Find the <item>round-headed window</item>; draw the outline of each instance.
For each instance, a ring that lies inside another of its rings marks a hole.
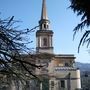
[[[47,46],[47,38],[44,38],[43,41],[43,46]]]

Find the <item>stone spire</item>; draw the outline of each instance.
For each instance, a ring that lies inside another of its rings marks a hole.
[[[48,20],[46,8],[46,0],[43,0],[42,6],[41,19],[41,20],[44,19]]]
[[[39,30],[37,30],[36,35],[36,52],[39,53],[53,53],[53,45],[52,40],[53,42],[52,38],[53,36],[53,32],[54,31],[50,30],[50,21],[48,20],[46,6],[46,0],[42,0],[42,6],[41,17],[39,21]]]
[[[46,5],[46,0],[43,0],[42,5],[42,7],[41,18],[39,22],[40,28],[40,30],[49,30],[49,29],[50,25],[49,27],[50,21],[49,21],[47,16]]]

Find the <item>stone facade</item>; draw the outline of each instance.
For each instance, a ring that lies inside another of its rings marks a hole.
[[[77,90],[81,89],[80,74],[80,70],[74,66],[74,61],[75,63],[74,59],[75,59],[74,55],[70,55],[66,54],[68,55],[57,55],[53,56],[50,60],[50,58],[48,59],[40,60],[42,61],[38,63],[45,66],[44,67],[40,69],[36,70],[38,72],[35,74],[42,76],[42,75],[45,76],[45,75],[48,76],[49,82],[49,90],[75,90],[79,89]]]

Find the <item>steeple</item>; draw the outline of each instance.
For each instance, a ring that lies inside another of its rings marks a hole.
[[[41,19],[45,19],[48,20],[46,8],[46,0],[43,0],[42,6]]]
[[[46,0],[43,0],[42,5],[41,17],[39,23],[39,30],[37,30],[36,35],[36,49],[37,53],[53,53],[53,45],[52,41],[53,43],[52,39],[53,35],[53,31],[49,29],[51,28],[48,27],[50,27],[49,23],[50,25],[50,21],[48,20],[46,8]]]
[[[48,19],[46,7],[46,0],[43,0],[42,5],[42,7],[41,18],[39,22],[40,30],[49,30],[49,26],[50,22]]]

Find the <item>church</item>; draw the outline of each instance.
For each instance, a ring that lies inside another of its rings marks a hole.
[[[36,53],[38,54],[42,54],[43,57],[43,54],[45,58],[37,60],[36,59],[36,64],[39,65],[44,65],[44,67],[40,69],[38,69],[36,70],[36,74],[42,76],[46,75],[49,79],[49,90],[79,90],[81,89],[80,74],[80,70],[76,67],[74,66],[75,62],[75,58],[73,54],[56,54],[52,51],[54,51],[53,42],[53,33],[54,33],[50,28],[50,20],[48,19],[46,7],[46,0],[43,0],[42,5],[41,20],[40,18],[39,25],[39,30],[37,30],[36,35]],[[47,57],[50,55],[53,55],[52,58]],[[46,54],[46,58],[45,56],[44,54]],[[42,85],[41,86],[42,88]]]
[[[42,65],[43,67],[39,69],[36,68],[34,72],[35,72],[35,74],[42,80],[43,78],[43,82],[39,82],[39,84],[37,81],[33,80],[29,80],[28,83],[28,88],[22,88],[25,86],[20,83],[18,85],[20,86],[18,86],[13,83],[12,83],[10,88],[9,89],[5,89],[6,90],[81,90],[81,85],[80,72],[79,68],[78,68],[74,65],[75,63],[75,58],[73,54],[56,54],[54,53],[53,40],[53,34],[54,34],[53,30],[50,29],[50,20],[48,19],[46,7],[46,0],[42,0],[42,6],[41,17],[39,21],[39,30],[36,31],[36,53],[32,55],[35,56],[33,55],[40,57],[35,60],[35,64],[38,65]],[[29,56],[28,59],[26,58],[28,60],[29,60]],[[0,90],[5,90],[3,89],[1,89]],[[36,85],[37,83],[38,85],[38,86]]]

